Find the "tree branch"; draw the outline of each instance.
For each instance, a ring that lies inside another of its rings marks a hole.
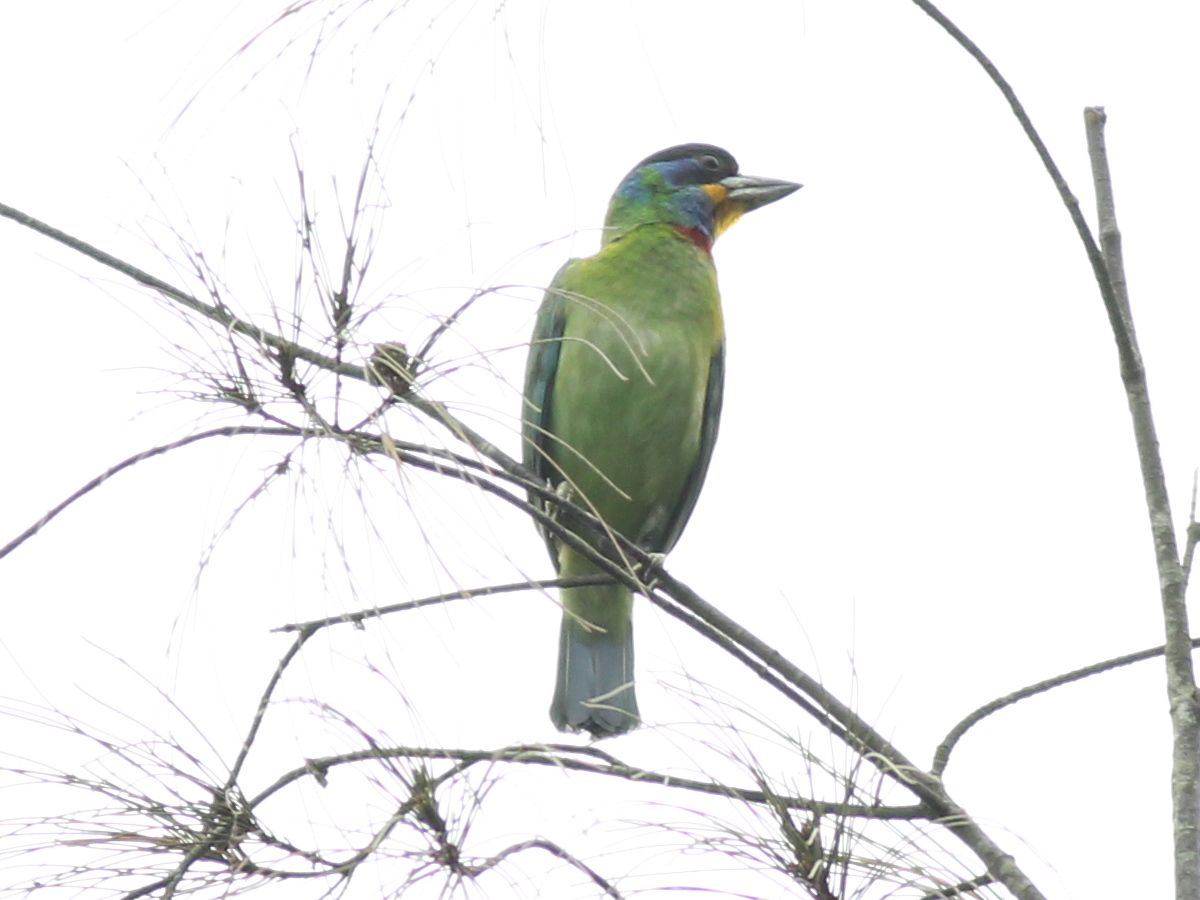
[[[977,854],[992,873],[1024,900],[1040,900],[1041,896],[1009,856],[954,802],[936,777],[918,768],[871,726],[819,684],[767,644],[701,599],[697,594],[658,568],[659,562],[583,510],[572,519],[595,531],[595,537],[576,534],[560,525],[555,517],[490,480],[489,475],[522,485],[526,490],[563,508],[578,509],[547,491],[533,474],[449,413],[443,404],[412,391],[406,392],[402,401],[428,416],[497,467],[498,472],[479,465],[447,467],[435,457],[402,450],[388,435],[338,434],[331,428],[325,435],[358,440],[359,451],[382,452],[420,468],[464,481],[525,511],[547,530],[597,564],[602,571],[640,593],[729,652],[766,681],[827,725],[885,776],[915,793],[921,802],[921,813],[937,819]],[[145,272],[10,207],[0,204],[0,214],[43,234],[155,290],[168,299],[274,350],[280,358],[300,359],[343,376],[368,381],[368,369],[335,360],[236,318],[224,307],[205,303]],[[645,583],[643,573],[654,572],[652,584]]]
[[[466,599],[532,590],[542,591],[553,588],[586,586],[612,584],[615,580],[607,575],[590,575],[540,580],[532,580],[499,585],[486,585],[474,588],[466,588],[455,591],[409,601],[404,601],[299,623],[290,623],[273,629],[278,632],[313,631],[326,627],[344,624],[361,625],[364,621],[391,614]]]
[[[432,759],[453,761],[460,764],[440,779],[457,774],[474,765],[504,762],[516,765],[530,765],[577,771],[769,806],[777,804],[818,814],[865,818],[884,821],[929,819],[929,811],[924,805],[873,805],[828,802],[799,797],[782,797],[772,792],[680,777],[628,765],[606,753],[590,748],[571,745],[529,744],[491,750],[421,747],[378,747],[306,760],[304,765],[286,772],[248,801],[249,808],[256,808],[279,791],[301,779],[312,778],[323,781],[330,769],[364,762],[397,759]]]
[[[139,452],[112,466],[86,483],[46,513],[37,521],[19,535],[0,548],[0,560],[39,532],[51,521],[75,502],[102,485],[110,478],[127,468],[149,459],[200,441],[215,437],[228,437],[240,435],[285,436],[302,437],[309,433],[299,428],[252,426],[227,426],[201,432]]]
[[[1101,108],[1089,108],[1085,113],[1103,250],[1097,244],[1083,217],[1080,206],[1010,85],[986,55],[928,0],[913,0],[978,62],[1004,96],[1055,185],[1086,252],[1103,301],[1118,352],[1120,371],[1131,415],[1151,527],[1165,624],[1168,695],[1175,739],[1173,756],[1172,795],[1175,814],[1176,886],[1177,897],[1200,897],[1200,723],[1184,593],[1185,581],[1176,542],[1143,363],[1131,318],[1103,136],[1104,114]]]
[[[1041,693],[1105,672],[1136,663],[1162,656],[1165,650],[1164,646],[1158,646],[1086,666],[1033,684],[994,700],[978,708],[953,727],[936,749],[932,773],[940,777],[948,764],[950,754],[958,742],[968,730],[984,719],[1004,708]],[[1200,647],[1200,637],[1190,641],[1192,648]]]
[[[1173,731],[1173,762],[1171,784],[1174,826],[1176,895],[1181,898],[1200,896],[1200,722],[1185,593],[1186,582],[1175,539],[1174,528],[1145,374],[1139,358],[1138,368],[1123,372],[1127,397],[1135,433],[1158,570],[1164,624],[1168,698]],[[1096,192],[1098,218],[1105,265],[1131,345],[1137,350],[1131,317],[1104,137],[1105,113],[1099,106],[1085,109],[1086,133]]]

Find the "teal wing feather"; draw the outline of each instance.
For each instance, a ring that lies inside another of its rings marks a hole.
[[[558,272],[547,289],[537,315],[527,362],[524,392],[524,411],[522,427],[523,463],[544,484],[556,483],[561,479],[552,462],[554,453],[550,412],[566,320],[567,304],[559,286],[574,260],[569,260]],[[543,531],[543,536],[556,569],[559,565],[556,548],[549,534]],[[539,505],[540,499],[531,493],[528,498],[532,504]]]
[[[688,476],[673,514],[667,519],[659,532],[649,535],[645,541],[647,550],[662,553],[669,552],[678,540],[694,509],[706,476],[718,433],[723,397],[724,373],[724,340],[718,343],[710,361],[701,426],[701,437],[696,460]]]

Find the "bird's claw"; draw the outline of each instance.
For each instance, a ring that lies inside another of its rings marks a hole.
[[[635,570],[647,589],[652,590],[656,587],[659,581],[657,575],[662,569],[666,554],[657,552],[646,552],[648,562],[635,566]]]
[[[574,488],[569,482],[564,480],[555,485],[547,481],[547,487],[551,487],[557,501],[569,503],[572,502],[575,492]],[[547,501],[545,505],[548,513],[552,520],[557,521],[559,517],[561,507],[559,502],[555,502]]]

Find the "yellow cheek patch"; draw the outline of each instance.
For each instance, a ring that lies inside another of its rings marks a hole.
[[[745,210],[741,204],[729,201],[729,189],[718,183],[702,185],[702,188],[712,201],[714,208],[714,238],[718,236],[741,217]]]

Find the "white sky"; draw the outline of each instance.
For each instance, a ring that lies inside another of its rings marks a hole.
[[[567,255],[591,252],[610,190],[638,158],[675,142],[705,140],[731,149],[745,172],[803,181],[804,191],[741,222],[716,247],[730,340],[725,417],[707,488],[669,570],[813,672],[921,764],[957,719],[995,696],[1078,666],[1162,642],[1156,580],[1131,431],[1101,301],[1065,211],[999,95],[972,61],[914,6],[900,2],[511,2],[505,6],[436,0],[366,7],[336,31],[307,70],[322,4],[232,54],[279,9],[181,0],[173,4],[22,4],[0,30],[0,199],[191,290],[176,230],[223,275],[231,305],[248,316],[291,305],[296,260],[294,147],[303,161],[327,254],[340,254],[337,202],[351,196],[380,109],[378,245],[362,302],[383,307],[359,337],[416,341],[477,286],[520,285],[480,301],[444,354],[511,347],[526,339],[541,286]],[[167,690],[229,760],[284,640],[267,632],[281,623],[467,586],[550,574],[534,532],[517,514],[427,480],[361,464],[348,476],[334,447],[310,448],[292,474],[220,532],[285,446],[249,440],[188,448],[121,474],[0,564],[2,693],[52,702],[86,719],[113,725],[100,700],[148,727],[182,733],[181,721],[113,656]],[[1128,273],[1180,534],[1200,449],[1195,254],[1200,186],[1195,177],[1198,8],[1178,3],[947,2],[945,10],[1007,74],[1092,219],[1082,107],[1104,104]],[[126,455],[231,417],[172,396],[181,362],[170,341],[204,356],[206,345],[159,302],[53,244],[4,221],[6,436],[0,485],[0,542],[9,540],[76,487]],[[1165,896],[1170,884],[1169,733],[1161,662],[1155,661],[1023,703],[974,729],[946,772],[950,793],[1009,847],[1050,897]],[[283,694],[330,701],[393,741],[484,747],[557,738],[547,719],[558,617],[550,600],[533,595],[460,604],[315,642]],[[688,752],[678,687],[684,670],[808,740],[811,724],[645,603],[637,619],[642,732],[604,746],[631,761],[667,766]],[[433,387],[511,452],[523,350],[517,347]],[[500,830],[567,819],[651,816],[614,792],[536,780]],[[278,749],[250,778],[354,744],[345,730],[292,705],[265,739]],[[14,752],[48,760],[80,752],[38,730],[14,728]],[[561,881],[516,882],[514,896],[590,896],[588,888],[560,871]],[[592,839],[624,846],[636,838],[607,824]],[[410,526],[414,508],[441,557]],[[351,586],[336,541],[349,547]],[[309,291],[311,329],[323,322]]]

